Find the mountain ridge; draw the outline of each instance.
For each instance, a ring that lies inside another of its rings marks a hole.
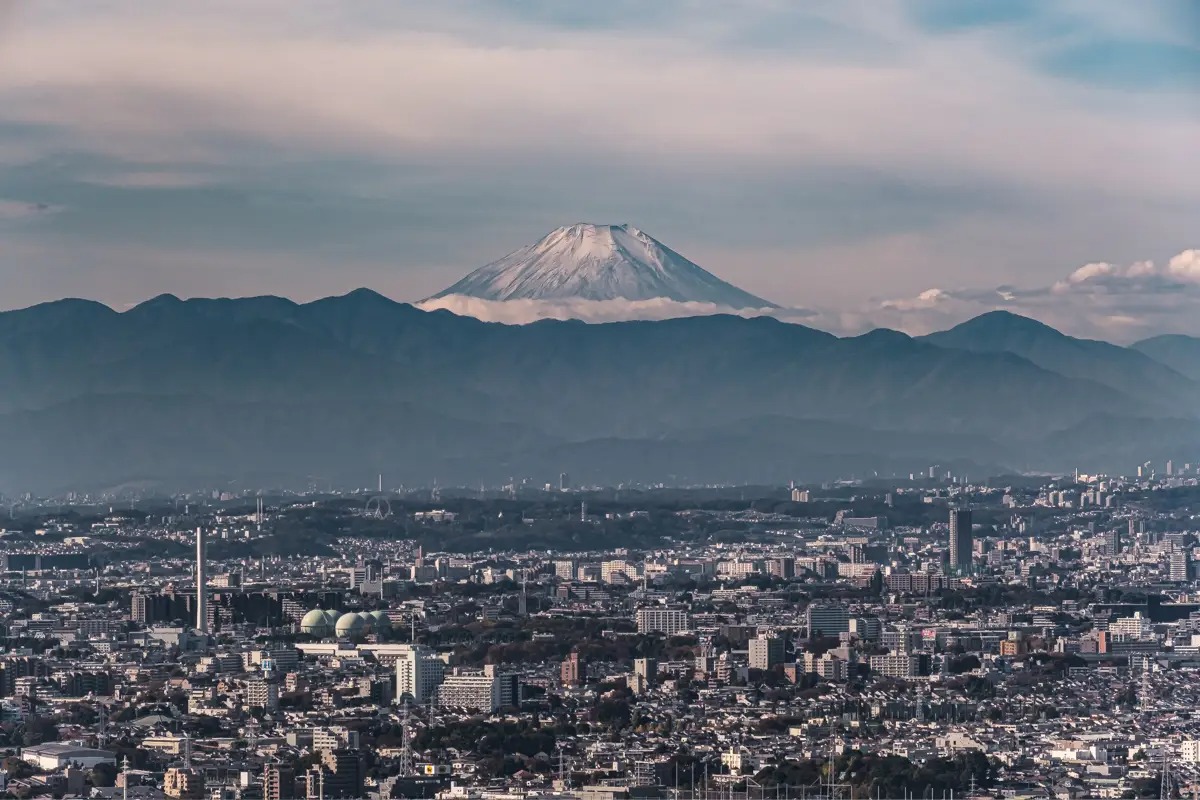
[[[1071,337],[1037,320],[1001,310],[985,313],[942,331],[919,337],[923,341],[939,346],[975,352],[1008,352],[1017,354],[1044,368],[1069,377],[1089,380],[1126,393],[1134,389],[1151,393],[1146,402],[1158,403],[1157,398],[1166,398],[1168,404],[1180,399],[1200,399],[1200,383],[1142,352],[1103,341]]]
[[[1166,334],[1135,342],[1130,347],[1196,381],[1200,382],[1200,338],[1181,334]]]
[[[599,324],[549,320],[521,327],[426,311],[364,289],[302,304],[275,297],[170,300],[117,312],[89,302],[47,305],[0,315],[0,491],[103,486],[153,478],[176,488],[205,476],[245,482],[258,476],[302,486],[312,473],[356,486],[381,471],[407,482],[438,478],[468,484],[564,470],[594,483],[617,482],[660,466],[697,483],[739,476],[781,480],[804,474],[834,479],[847,471],[879,469],[921,471],[931,462],[1068,470],[1083,456],[1096,471],[1141,462],[1166,448],[1200,446],[1200,434],[1184,392],[1148,401],[1138,384],[1109,375],[1135,363],[1105,347],[1096,351],[1101,379],[1067,376],[1007,350],[956,348],[884,329],[846,338],[770,317],[708,316]],[[1082,421],[1102,418],[1116,433],[1106,450]]]

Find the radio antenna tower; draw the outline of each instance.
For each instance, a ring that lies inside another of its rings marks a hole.
[[[1165,741],[1162,747],[1162,768],[1160,784],[1160,792],[1159,796],[1160,800],[1169,800],[1172,796],[1172,789],[1173,783],[1170,768],[1169,751],[1170,743]]]
[[[1144,656],[1142,660],[1142,671],[1139,692],[1139,707],[1142,712],[1148,713],[1152,710],[1154,698],[1151,682],[1151,670],[1149,658]]]
[[[401,715],[402,737],[402,748],[399,768],[401,776],[407,776],[412,774],[412,757],[409,733],[408,700],[406,699],[403,706]]]

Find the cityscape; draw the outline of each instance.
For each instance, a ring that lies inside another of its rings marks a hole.
[[[1200,10],[1200,0],[162,0],[0,0],[0,800],[1200,800]]]
[[[11,752],[0,775],[11,796],[323,798],[1113,797],[1189,796],[1200,788],[1200,613],[1194,524],[1200,476],[1192,464],[1166,464],[1130,477],[1089,476],[976,484],[944,474],[905,481],[691,490],[573,488],[566,473],[548,486],[273,495],[215,492],[105,503],[102,497],[14,499],[3,536],[5,634],[0,732]]]

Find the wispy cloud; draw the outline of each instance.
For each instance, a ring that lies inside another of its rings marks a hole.
[[[1100,253],[1117,263],[1193,245],[1200,213],[1199,86],[1186,80],[1161,80],[1164,59],[1185,77],[1197,44],[1188,3],[1040,2],[983,3],[937,0],[818,3],[614,0],[603,4],[453,0],[431,4],[321,0],[144,4],[120,0],[100,6],[52,2],[20,5],[0,40],[0,181],[66,210],[20,234],[57,274],[46,286],[62,287],[96,261],[93,252],[117,244],[179,252],[212,265],[239,292],[309,295],[337,281],[419,298],[555,227],[584,219],[633,221],[715,272],[786,304],[836,309],[837,325],[854,325],[877,314],[941,313],[963,297],[918,294],[925,286],[1052,286],[1070,274],[1053,265],[1086,263]],[[102,291],[158,293],[197,282],[165,258],[157,274],[112,266]],[[284,285],[253,263],[294,264]],[[0,281],[26,268],[0,253]],[[1121,57],[1101,63],[1085,57],[1098,49]],[[49,298],[6,294],[6,304]],[[900,297],[884,309],[867,296]],[[1088,286],[1122,278],[1096,275]]]
[[[602,300],[537,300],[525,299],[494,301],[457,294],[422,301],[417,306],[427,311],[445,310],[460,316],[471,316],[485,321],[512,324],[526,324],[544,319],[573,320],[596,323],[636,320],[660,320],[684,317],[722,315],[749,317],[769,316],[792,322],[803,322],[817,319],[818,312],[806,309],[768,308],[734,308],[710,303],[677,301],[666,298],[633,301],[620,299]]]
[[[914,333],[925,333],[952,325],[989,310],[1004,309],[1033,316],[1071,333],[1125,341],[1163,331],[1196,332],[1189,317],[1200,301],[1200,249],[1188,249],[1161,262],[1145,260],[1124,264],[1097,262],[1082,265],[1052,284],[1022,289],[1006,286],[982,290],[927,289],[914,297],[881,301],[875,313],[867,315],[873,323],[895,327]]]

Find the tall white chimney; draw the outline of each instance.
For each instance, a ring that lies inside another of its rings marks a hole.
[[[198,527],[196,531],[196,589],[197,595],[196,610],[197,614],[195,628],[199,633],[208,634],[208,609],[206,555],[206,540],[203,528]]]

